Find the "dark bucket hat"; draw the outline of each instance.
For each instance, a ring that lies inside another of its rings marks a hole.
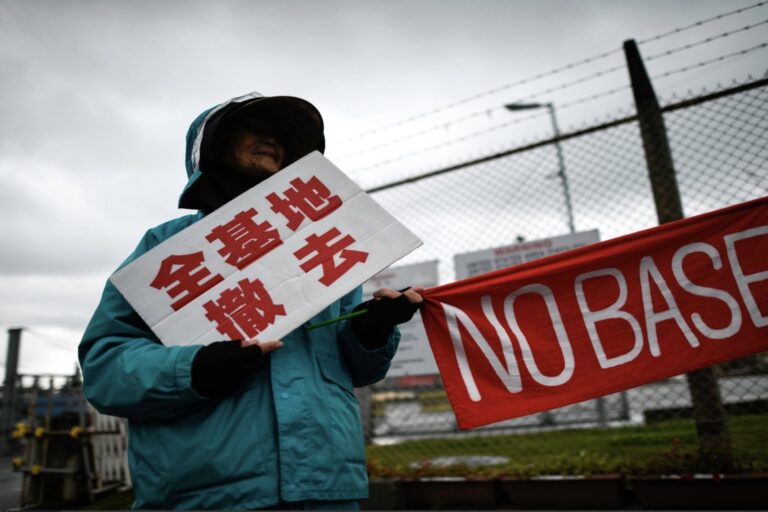
[[[324,152],[325,144],[323,119],[317,108],[309,102],[298,97],[286,96],[276,96],[270,97],[258,96],[240,102],[232,101],[211,115],[205,124],[200,150],[201,156],[201,170],[205,171],[205,160],[209,159],[221,165],[221,153],[227,141],[236,130],[243,129],[262,129],[267,125],[280,140],[286,150],[285,165],[290,164],[314,150]]]

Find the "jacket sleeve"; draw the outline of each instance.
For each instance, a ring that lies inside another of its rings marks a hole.
[[[400,338],[400,332],[398,328],[394,327],[386,343],[379,348],[371,350],[365,348],[363,344],[354,334],[349,321],[337,323],[337,336],[340,350],[349,368],[354,387],[362,387],[375,383],[385,377],[397,349]],[[358,287],[353,291],[341,298],[341,315],[351,312],[362,300],[362,287]]]
[[[78,350],[79,359],[83,374],[85,397],[102,413],[143,421],[161,420],[174,417],[209,399],[200,396],[191,388],[191,365],[200,345],[166,347],[158,339],[116,288],[109,280],[106,285],[99,305],[86,329]],[[159,243],[150,230],[123,266]]]

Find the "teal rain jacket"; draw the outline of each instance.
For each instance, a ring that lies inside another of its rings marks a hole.
[[[129,460],[135,495],[134,509],[237,509],[270,507],[281,501],[364,499],[369,495],[359,405],[352,389],[383,379],[397,347],[399,332],[395,329],[382,349],[366,350],[345,321],[309,331],[300,328],[283,337],[284,347],[269,354],[269,364],[238,392],[222,399],[200,397],[191,387],[191,364],[201,345],[165,347],[108,280],[99,305],[84,334],[79,349],[86,397],[100,412],[129,419]],[[167,222],[148,231],[123,266],[204,216],[202,211]],[[349,312],[362,300],[359,287],[326,308],[307,323],[314,323]],[[189,180],[181,200],[201,174],[192,159],[194,141],[208,112],[195,119],[187,136],[187,169]]]

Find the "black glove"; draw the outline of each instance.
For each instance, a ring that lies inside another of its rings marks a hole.
[[[364,302],[357,306],[354,311],[365,309],[369,311],[364,314],[350,319],[352,331],[365,347],[369,349],[379,348],[385,345],[394,326],[409,321],[421,305],[411,303],[405,295],[401,295],[394,299],[385,297]]]
[[[198,351],[193,360],[191,371],[191,386],[200,395],[210,397],[218,397],[227,395],[234,392],[244,384],[248,378],[265,367],[266,358],[258,344],[242,347],[239,341],[218,341],[205,346]]]

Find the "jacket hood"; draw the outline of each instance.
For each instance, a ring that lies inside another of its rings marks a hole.
[[[186,169],[188,181],[179,199],[179,207],[201,210],[210,212],[269,176],[258,178],[234,172],[218,156],[220,144],[235,127],[247,127],[250,122],[265,121],[273,127],[286,149],[285,167],[314,150],[323,152],[325,148],[324,129],[322,117],[317,109],[307,101],[296,97],[286,96],[267,97],[256,92],[234,98],[201,113],[191,124],[186,136]]]

